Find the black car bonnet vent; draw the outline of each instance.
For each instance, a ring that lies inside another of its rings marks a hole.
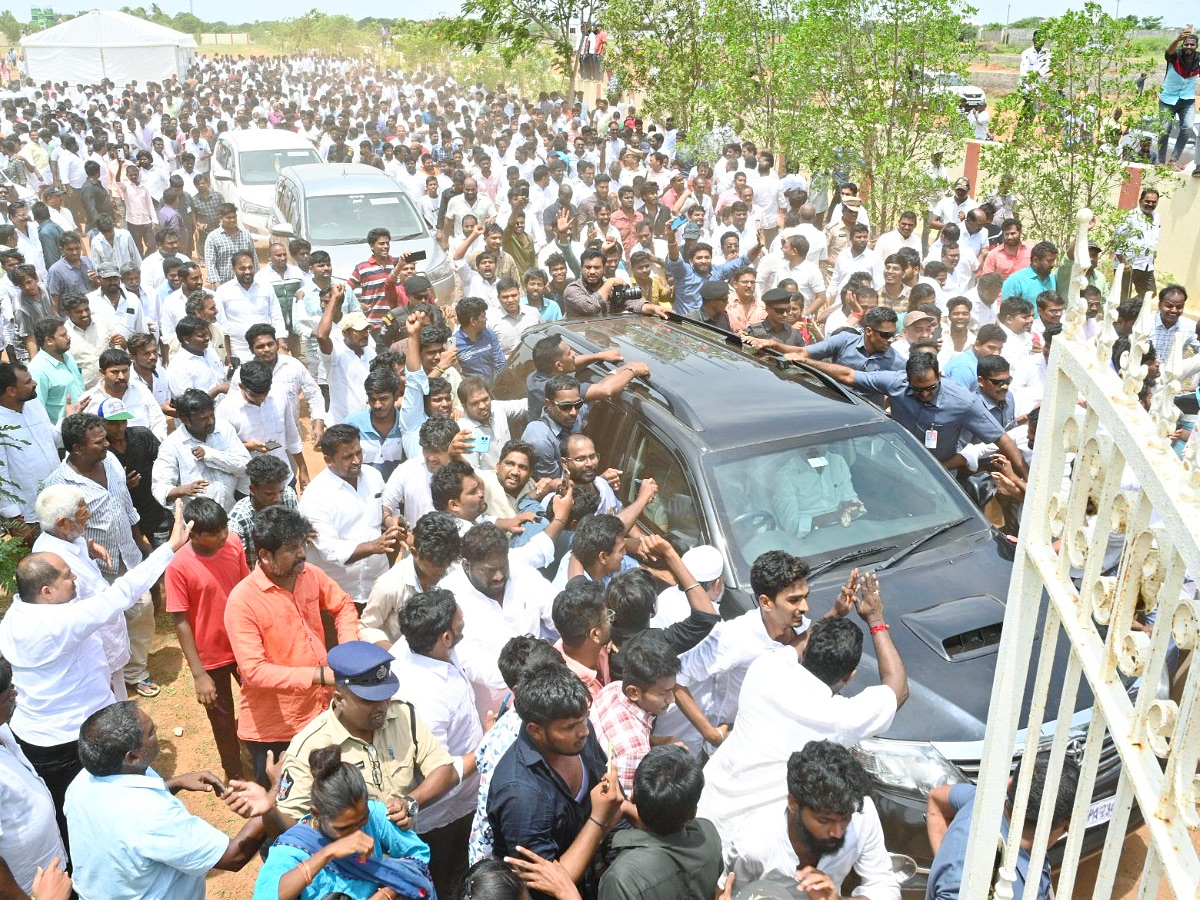
[[[943,603],[901,616],[905,625],[935,652],[948,661],[961,661],[997,652],[1000,641],[1005,605],[991,595],[975,595]]]

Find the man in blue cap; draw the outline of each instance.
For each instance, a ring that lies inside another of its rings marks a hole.
[[[418,811],[456,785],[461,777],[450,755],[407,701],[394,698],[400,683],[390,668],[394,658],[387,650],[366,641],[348,641],[328,651],[328,665],[334,674],[335,692],[329,709],[315,718],[294,737],[286,752],[277,801],[280,812],[294,823],[311,812],[312,776],[308,761],[311,750],[332,744],[340,747],[343,759],[362,770],[370,798],[387,804],[389,818],[400,827],[416,831]]]

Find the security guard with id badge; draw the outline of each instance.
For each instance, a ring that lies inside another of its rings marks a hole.
[[[329,709],[315,718],[293,738],[285,755],[277,802],[280,813],[293,824],[311,813],[312,777],[308,757],[314,749],[330,745],[339,746],[343,760],[357,766],[363,774],[370,798],[386,804],[389,819],[403,829],[416,831],[420,806],[428,805],[458,783],[460,777],[446,748],[439,743],[409,702],[395,698],[400,683],[389,667],[394,657],[375,644],[353,640],[333,647],[328,653],[328,665],[335,674],[335,692]]]
[[[947,468],[956,469],[966,466],[966,461],[957,451],[960,436],[970,432],[979,440],[996,445],[998,451],[1009,459],[1015,472],[1023,478],[1028,472],[1023,456],[1013,440],[988,411],[980,395],[971,393],[955,381],[941,378],[936,355],[929,353],[915,353],[909,357],[904,372],[862,372],[843,366],[810,359],[806,363],[845,385],[862,391],[886,394],[890,399],[891,416],[923,444],[927,450]]]

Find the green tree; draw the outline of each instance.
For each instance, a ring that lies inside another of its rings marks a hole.
[[[495,47],[507,62],[512,63],[541,45],[549,45],[556,65],[569,82],[569,96],[573,96],[578,69],[578,50],[580,42],[580,25],[595,22],[600,14],[600,0],[463,0],[462,16],[440,23],[442,36],[460,46],[470,48],[478,52],[489,46]]]
[[[1045,17],[1033,16],[1020,19],[1013,22],[1009,25],[1010,28],[1021,29],[1036,28],[1046,21]]]
[[[21,24],[9,10],[4,10],[0,15],[0,30],[9,44],[18,44],[23,33]]]
[[[1061,243],[1074,235],[1076,210],[1087,206],[1098,215],[1097,235],[1103,245],[1118,214],[1114,197],[1127,172],[1119,147],[1121,126],[1112,119],[1112,110],[1122,108],[1125,122],[1137,122],[1153,103],[1152,91],[1138,99],[1134,85],[1136,74],[1130,50],[1131,23],[1105,14],[1097,3],[1088,2],[1083,10],[1074,10],[1047,21],[1040,28],[1052,55],[1049,76],[1026,82],[1021,89],[1000,103],[1009,127],[1000,135],[1004,142],[984,146],[984,170],[1009,178],[1028,233]]]
[[[1139,29],[1150,30],[1155,30],[1163,28],[1163,16],[1153,16],[1151,17],[1142,17],[1138,25]]]
[[[653,0],[642,20],[656,23],[654,36],[637,27],[636,6],[612,0],[604,22],[613,28],[617,69],[631,88],[645,93],[647,112],[657,116],[671,114],[688,129],[692,146],[705,144],[706,132],[718,123],[730,123],[739,134],[815,172],[834,172],[863,184],[871,220],[886,230],[899,211],[917,205],[938,189],[924,172],[933,154],[950,152],[967,132],[951,83],[964,77],[974,44],[960,40],[964,18],[974,12],[955,0],[713,0],[698,11],[689,0]]]

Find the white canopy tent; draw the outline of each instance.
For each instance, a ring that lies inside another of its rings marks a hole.
[[[114,11],[92,11],[51,28],[22,38],[21,43],[28,65],[29,76],[37,84],[47,81],[88,85],[97,84],[107,78],[121,88],[129,82],[162,81],[167,78],[184,76],[195,55],[196,43],[193,37],[125,13]]]

